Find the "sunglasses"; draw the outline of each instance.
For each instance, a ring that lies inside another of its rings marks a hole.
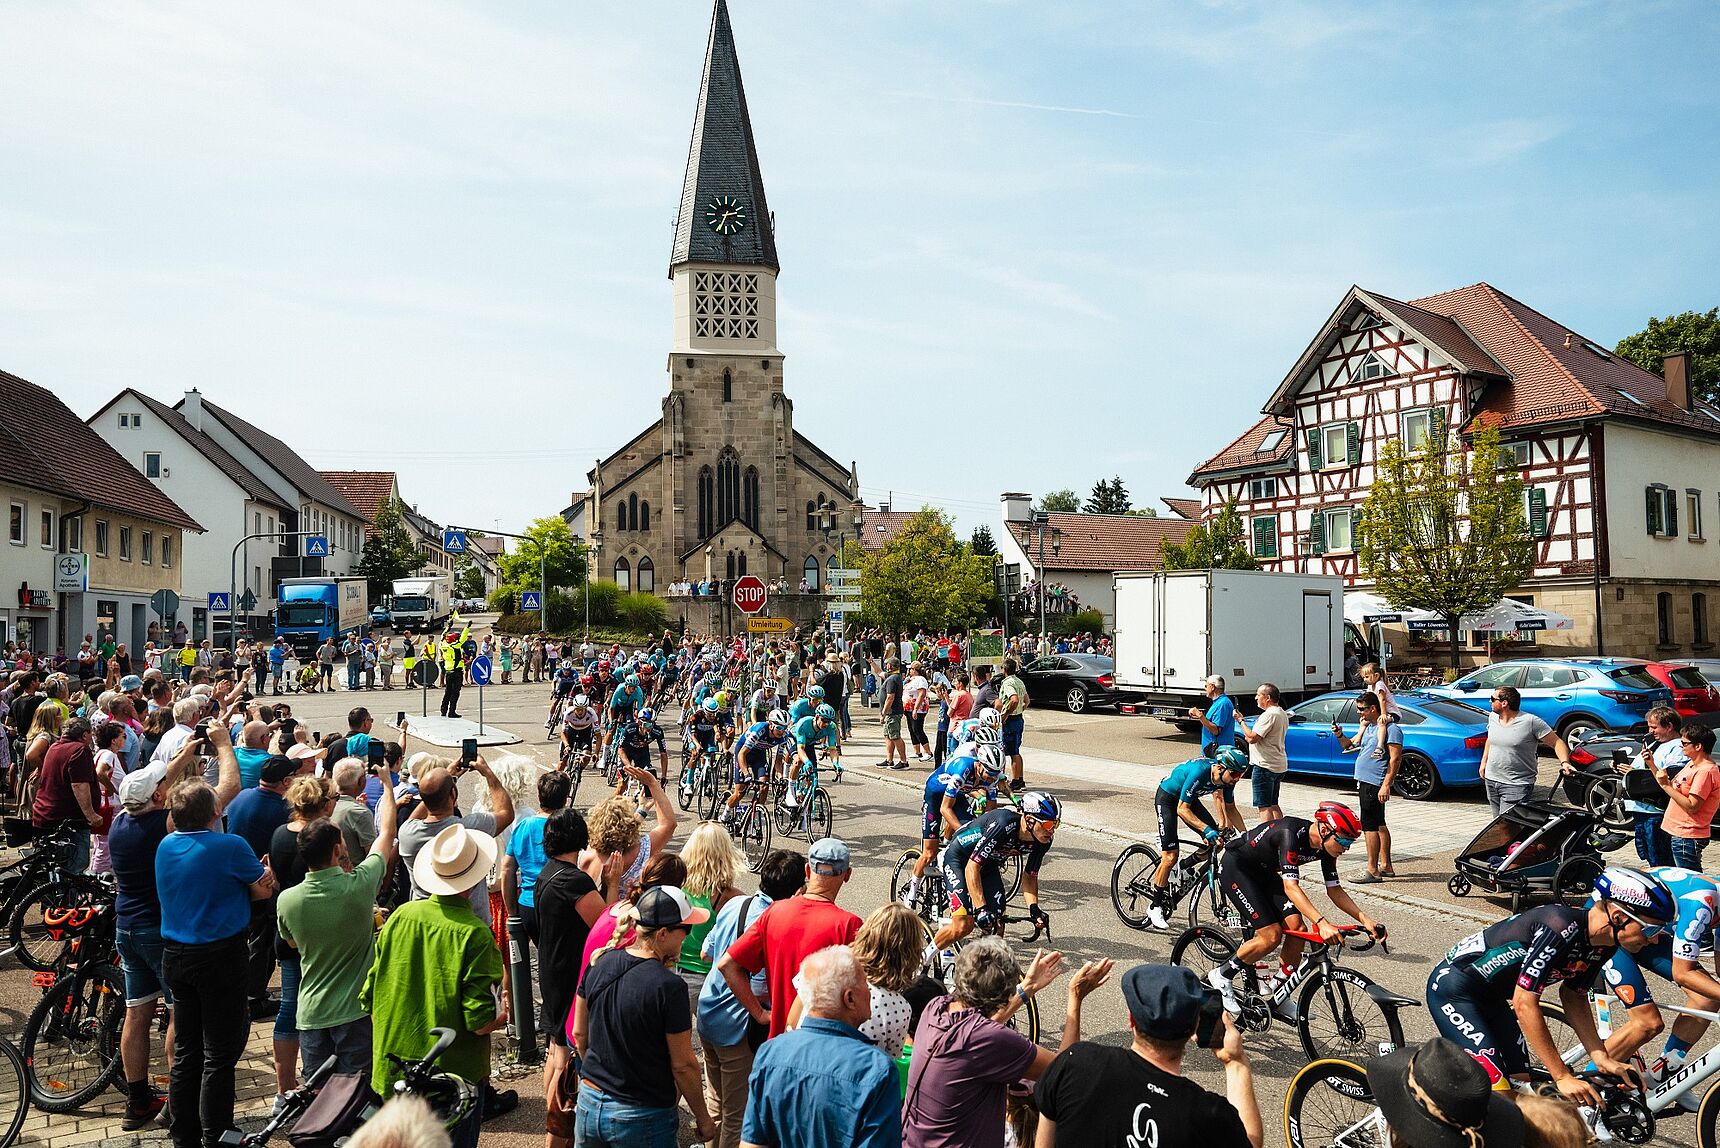
[[[1355,845],[1357,839],[1339,834],[1334,831],[1329,831],[1329,836],[1338,842],[1342,848],[1347,849]]]
[[[1646,937],[1651,938],[1655,937],[1666,927],[1666,923],[1648,921],[1625,909],[1613,901],[1613,908],[1640,927]]]

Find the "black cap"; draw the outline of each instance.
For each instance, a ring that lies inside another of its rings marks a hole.
[[[278,784],[297,774],[301,767],[301,762],[292,760],[282,755],[273,755],[266,759],[261,770],[261,781],[266,784]]]
[[[1172,1040],[1190,1036],[1196,1031],[1204,995],[1199,978],[1187,967],[1162,964],[1143,964],[1130,969],[1121,979],[1121,987],[1135,1030],[1143,1035],[1158,1039]]]
[[[1368,1082],[1393,1134],[1393,1141],[1409,1148],[1520,1148],[1524,1140],[1524,1119],[1518,1107],[1502,1093],[1493,1091],[1487,1070],[1457,1044],[1440,1036],[1421,1045],[1367,1061]]]

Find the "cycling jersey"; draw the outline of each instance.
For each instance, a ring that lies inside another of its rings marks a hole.
[[[1200,798],[1206,794],[1223,792],[1226,804],[1231,803],[1231,795],[1234,787],[1223,785],[1213,779],[1214,767],[1212,760],[1204,757],[1188,761],[1176,767],[1158,787],[1158,793],[1174,795],[1177,801],[1190,804],[1198,804]]]
[[[1287,816],[1257,826],[1229,843],[1225,852],[1226,869],[1234,865],[1259,875],[1274,875],[1299,881],[1300,866],[1318,858],[1326,886],[1339,886],[1335,859],[1324,848],[1310,844],[1308,831],[1313,822],[1299,817]]]
[[[830,722],[823,731],[816,728],[817,717],[813,716],[803,716],[792,724],[791,735],[796,745],[808,751],[809,755],[820,745],[830,748],[836,748],[838,744],[838,730],[835,722]]]
[[[732,718],[725,712],[708,713],[701,708],[683,720],[684,740],[689,744],[697,744],[708,750],[714,748],[719,734],[732,728]]]
[[[572,662],[564,660],[554,677],[554,695],[559,697],[571,694],[578,681],[578,673]]]
[[[748,704],[748,711],[753,717],[755,721],[762,721],[771,709],[775,708],[777,704],[777,695],[774,689],[759,688],[752,694]]]
[[[600,719],[595,707],[588,706],[584,708],[570,708],[564,712],[562,721],[564,728],[576,730],[590,729],[596,726]]]
[[[977,718],[968,718],[956,723],[948,731],[948,748],[953,749],[971,742],[974,730],[981,724]]]
[[[1643,973],[1645,969],[1669,981],[1673,979],[1673,960],[1680,959],[1698,963],[1715,951],[1716,934],[1720,932],[1720,885],[1705,875],[1675,867],[1657,867],[1648,871],[1664,882],[1673,893],[1679,916],[1658,938],[1633,955],[1621,948],[1614,952],[1603,970],[1607,986],[1628,1008],[1652,1002],[1653,997]]]
[[[949,760],[930,776],[924,786],[922,801],[922,840],[936,840],[941,834],[943,802],[946,797],[954,798],[953,810],[960,823],[966,824],[974,818],[972,798],[975,794],[990,795],[994,788],[981,783],[972,757]]]
[[[810,699],[802,697],[793,702],[789,709],[789,713],[791,724],[797,724],[802,720],[812,715],[815,707]]]
[[[750,726],[734,750],[737,773],[743,770],[750,770],[755,779],[762,779],[766,776],[773,751],[782,746],[787,740],[787,732],[772,736],[769,723],[761,721]]]
[[[946,857],[960,870],[970,860],[978,861],[983,868],[996,869],[1005,858],[1024,856],[1024,872],[1037,873],[1050,846],[1031,837],[1024,841],[1020,835],[1023,816],[1016,808],[994,809],[966,824],[952,839],[945,851]]]
[[[1506,998],[1518,987],[1539,994],[1555,982],[1569,982],[1577,989],[1589,989],[1604,962],[1613,954],[1613,946],[1595,946],[1588,941],[1587,910],[1551,903],[1508,918],[1460,940],[1446,955],[1444,962],[1490,992]]]
[[[608,707],[611,713],[618,718],[629,716],[634,710],[642,708],[647,704],[641,688],[623,685],[614,691],[609,700]]]
[[[659,753],[666,752],[664,733],[654,722],[646,722],[632,716],[619,725],[617,731],[621,751],[634,766],[649,769],[651,744],[654,740]]]

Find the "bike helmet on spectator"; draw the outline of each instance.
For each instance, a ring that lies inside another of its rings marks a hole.
[[[770,711],[767,717],[768,723],[773,725],[786,727],[789,723],[789,715],[785,710],[778,708]]]
[[[1316,822],[1342,837],[1353,840],[1360,837],[1363,831],[1358,815],[1346,805],[1332,801],[1324,801],[1318,806],[1315,817]]]
[[[1020,802],[1020,808],[1023,815],[1043,821],[1058,821],[1062,818],[1060,802],[1053,796],[1043,791],[1030,791],[1022,795]]]
[[[581,709],[589,706],[589,696],[583,693],[574,696],[572,703],[576,709]]]
[[[813,685],[807,690],[807,698],[814,700],[822,700],[825,696],[825,692],[821,686]]]
[[[815,717],[828,721],[832,721],[836,720],[836,712],[834,708],[827,704],[821,704],[815,709],[814,713]]]
[[[981,770],[988,779],[994,779],[1001,774],[1003,763],[1003,757],[1000,746],[994,745],[987,745],[980,748],[975,754],[975,758]]]
[[[655,716],[655,711],[650,707],[644,707],[639,712],[638,716],[641,722],[648,724],[654,722]]]
[[[718,713],[721,707],[717,697],[713,696],[704,699],[702,703],[702,707],[705,712],[713,714]]]
[[[1595,894],[1603,901],[1616,903],[1630,915],[1660,922],[1671,922],[1677,918],[1676,900],[1668,888],[1658,877],[1641,871],[1620,866],[1608,866],[1594,881]]]
[[[981,709],[976,716],[982,727],[994,729],[1000,729],[1002,722],[1001,716],[995,708],[987,706]]]
[[[1001,745],[1001,734],[998,729],[982,725],[975,728],[972,734],[972,740],[975,745],[982,747]]]
[[[1224,771],[1239,773],[1247,773],[1249,763],[1246,754],[1241,750],[1233,746],[1226,746],[1218,750],[1215,755],[1215,760]]]

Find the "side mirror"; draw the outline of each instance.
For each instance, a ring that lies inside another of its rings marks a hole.
[[[1292,713],[1288,715],[1287,720],[1289,724],[1304,724],[1307,720],[1305,716],[1299,713]]]
[[[1459,681],[1452,684],[1458,689],[1464,692],[1473,692],[1478,688],[1476,683]]]

